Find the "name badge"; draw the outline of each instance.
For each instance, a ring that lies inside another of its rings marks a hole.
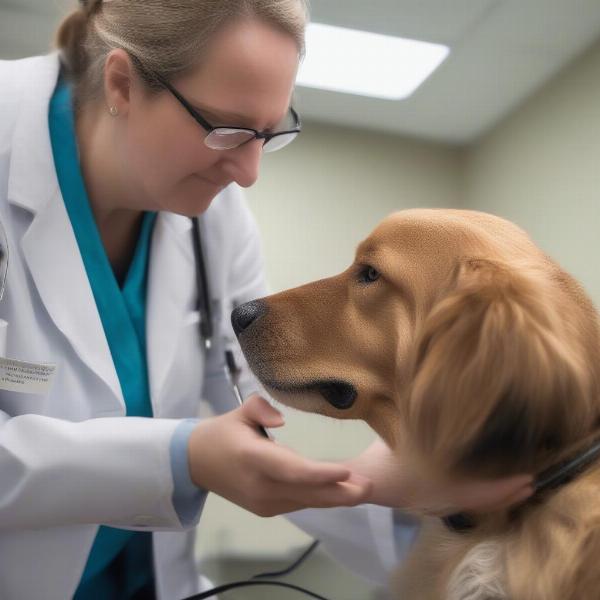
[[[49,363],[33,363],[0,357],[0,390],[34,394],[44,394],[48,392],[51,386],[58,365]]]

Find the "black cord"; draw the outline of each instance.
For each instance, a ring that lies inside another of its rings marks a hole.
[[[200,331],[202,339],[207,346],[210,347],[213,335],[212,311],[211,307],[207,272],[205,263],[200,230],[200,226],[199,217],[191,217],[192,225],[193,248],[194,252],[196,271],[196,281],[198,293],[197,302],[197,307],[200,317]]]
[[[550,467],[537,476],[534,485],[536,494],[540,493],[547,490],[556,488],[570,481],[580,474],[600,456],[600,441],[596,440],[593,445],[574,456],[558,464]]]
[[[310,545],[301,555],[301,556],[288,567],[282,570],[274,572],[269,572],[257,574],[252,577],[252,579],[256,579],[274,577],[279,577],[287,575],[300,566],[316,548],[320,544],[319,540],[314,540]]]
[[[262,580],[263,578],[272,577],[278,577],[287,575],[299,567],[317,547],[320,543],[319,540],[314,540],[310,545],[291,565],[284,569],[279,571],[262,573],[255,575],[249,580],[245,580],[222,585],[185,599],[186,600],[201,600],[205,598],[210,598],[219,593],[227,591],[234,588],[260,585],[286,587],[302,593],[318,600],[328,600],[328,599],[304,588],[291,584],[275,581]],[[255,581],[260,578],[262,581]]]
[[[263,580],[259,581],[253,580],[246,580],[222,585],[202,593],[190,597],[185,600],[201,600],[213,597],[217,594],[240,587],[253,586],[274,586],[288,588],[302,593],[318,600],[328,600],[328,599],[304,588],[292,584],[276,581],[269,581]]]

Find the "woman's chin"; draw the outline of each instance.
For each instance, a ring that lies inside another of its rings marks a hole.
[[[196,185],[196,191],[191,193],[187,189],[185,195],[181,194],[176,198],[171,197],[167,202],[163,204],[163,209],[183,216],[191,217],[200,215],[206,211],[209,207],[222,188],[215,188],[211,190]]]

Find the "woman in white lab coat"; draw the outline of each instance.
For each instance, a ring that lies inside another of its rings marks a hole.
[[[306,8],[300,0],[221,1],[217,0],[89,0],[63,22],[58,37],[61,53],[0,64],[0,218],[6,230],[10,251],[8,278],[0,309],[4,339],[0,368],[0,597],[4,600],[86,598],[153,598],[173,600],[198,592],[203,587],[193,561],[193,529],[200,516],[206,491],[213,491],[260,515],[280,514],[307,507],[355,505],[370,497],[371,483],[340,465],[310,462],[259,436],[256,425],[278,426],[281,416],[257,395],[237,410],[223,371],[223,350],[235,347],[228,317],[233,306],[265,294],[257,230],[239,189],[254,184],[263,151],[291,142],[300,124],[289,104],[303,41]],[[390,510],[359,507],[353,517],[369,561],[356,554],[345,556],[351,566],[368,565],[368,575],[382,577],[395,560]],[[200,335],[191,215],[201,215],[215,331],[211,350],[205,352]],[[217,416],[196,421],[201,402]],[[248,395],[255,387],[247,372],[240,387]],[[322,535],[333,518],[313,520]]]

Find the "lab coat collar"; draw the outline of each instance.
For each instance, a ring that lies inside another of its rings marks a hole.
[[[54,166],[48,124],[48,106],[57,81],[60,65],[58,54],[54,53],[46,56],[37,57],[23,61],[24,67],[23,80],[28,82],[22,86],[22,93],[19,101],[20,109],[17,117],[12,141],[7,194],[10,203],[20,206],[33,213],[37,213],[53,198],[59,188]]]

